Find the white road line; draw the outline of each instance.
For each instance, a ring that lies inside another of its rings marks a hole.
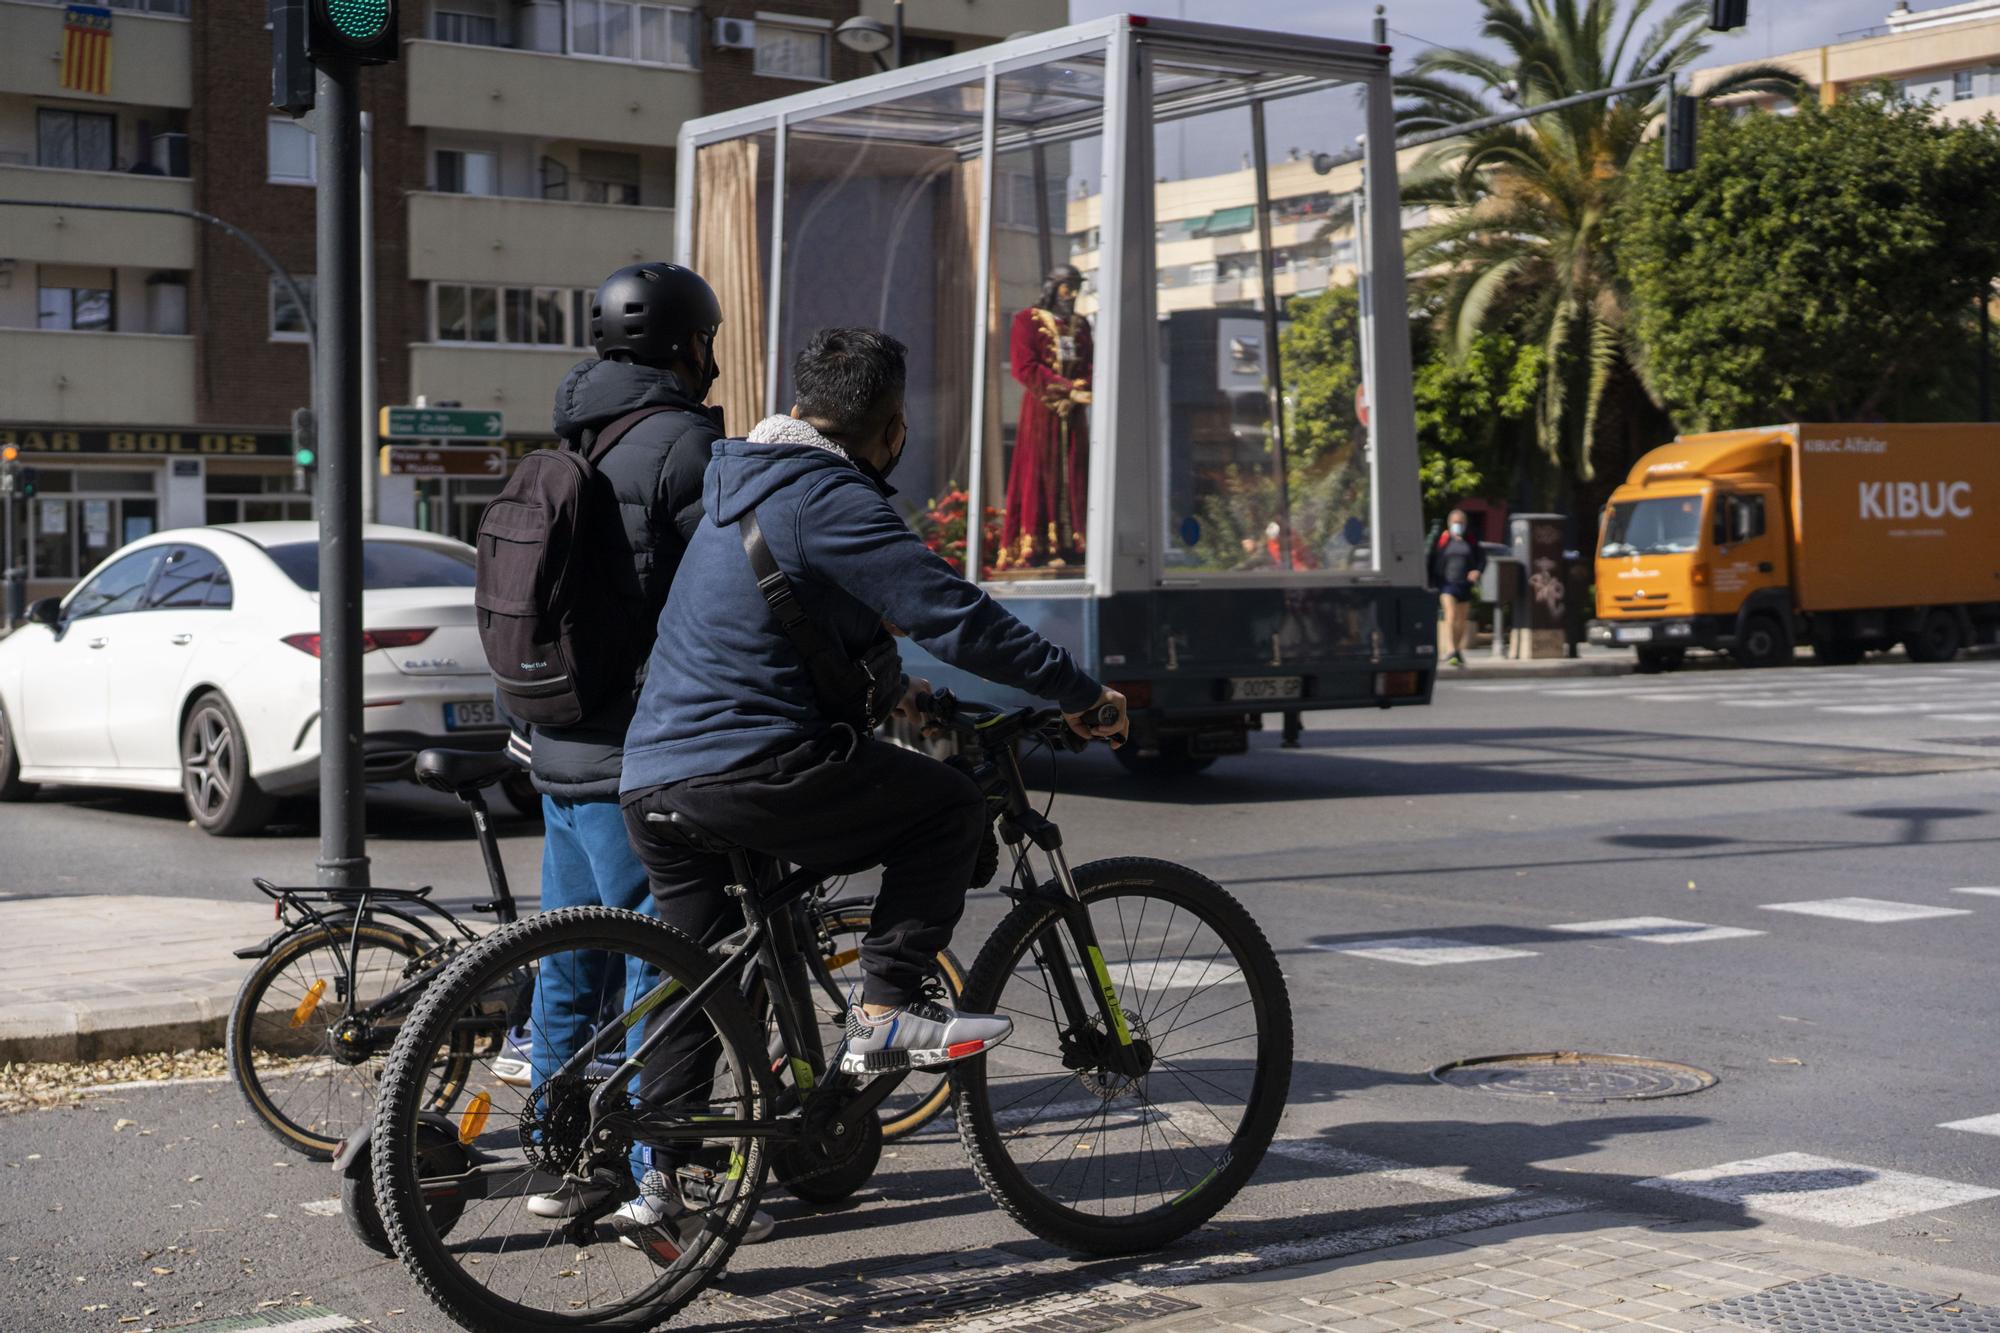
[[[1711,925],[1662,917],[1637,917],[1551,925],[1548,929],[1581,934],[1605,935],[1663,944],[1677,944],[1759,936],[1767,932],[1751,929]]]
[[[2000,1136],[2000,1113],[1986,1116],[1941,1123],[1938,1127],[1988,1135]]]
[[[1930,715],[1927,720],[1936,721],[1987,723],[2000,722],[2000,713],[1982,713],[1948,714],[1939,713]]]
[[[1213,959],[1170,962],[1136,961],[1109,965],[1114,983],[1121,990],[1128,985],[1148,991],[1218,987],[1241,983],[1244,979],[1239,969],[1227,962]]]
[[[1991,695],[1983,695],[1977,698],[1954,698],[1945,700],[1855,705],[1822,705],[1817,711],[1839,714],[1860,715],[1890,715],[1906,713],[1928,714],[1991,703]]]
[[[1637,1182],[1639,1186],[1703,1198],[1844,1229],[1854,1228],[2000,1196],[1998,1190],[1801,1153],[1781,1153]]]
[[[1336,1147],[1322,1140],[1273,1140],[1269,1149],[1271,1153],[1329,1168],[1332,1173],[1344,1176],[1366,1176],[1405,1183],[1436,1192],[1471,1198],[1507,1198],[1522,1192],[1511,1188],[1465,1179],[1463,1169],[1415,1167],[1388,1159]]]
[[[1971,909],[1948,908],[1861,897],[1845,897],[1759,905],[1762,910],[1779,911],[1849,920],[1872,924],[1879,924],[1940,917],[1971,914]]]
[[[1536,956],[1535,951],[1471,944],[1446,938],[1425,936],[1406,936],[1348,945],[1312,945],[1317,950],[1338,952],[1362,958],[1420,966],[1470,963]]]
[[[1996,897],[2000,897],[2000,887],[1960,887],[1951,890],[1956,893]]]

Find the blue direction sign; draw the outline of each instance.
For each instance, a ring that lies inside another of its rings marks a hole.
[[[384,406],[379,411],[379,435],[389,439],[449,439],[482,440],[504,438],[505,433],[502,413],[495,411],[404,406]]]

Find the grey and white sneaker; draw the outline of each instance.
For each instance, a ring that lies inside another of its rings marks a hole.
[[[868,1017],[859,1003],[851,1003],[836,1067],[843,1073],[866,1075],[943,1065],[978,1054],[1007,1040],[1014,1028],[1008,1017],[955,1011],[922,997],[880,1016]]]
[[[681,1253],[698,1239],[705,1225],[705,1212],[689,1207],[668,1177],[659,1170],[648,1170],[640,1182],[640,1194],[612,1213],[608,1221],[620,1234],[621,1244],[645,1252],[657,1262],[667,1266],[677,1261]],[[755,1211],[740,1243],[755,1244],[769,1238],[775,1227],[774,1219],[761,1209]]]

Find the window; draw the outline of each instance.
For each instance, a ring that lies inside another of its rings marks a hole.
[[[309,336],[307,321],[288,291],[276,278],[268,279],[269,301],[269,338],[274,341],[306,341]],[[316,283],[313,275],[295,275],[294,280],[316,309]]]
[[[1726,494],[1719,497],[1715,512],[1713,545],[1724,547],[1763,536],[1766,530],[1766,513],[1764,496],[1758,495]]]
[[[363,591],[409,588],[474,587],[475,555],[471,550],[416,541],[367,540],[362,543]],[[319,545],[315,542],[295,542],[266,547],[266,553],[291,580],[307,593],[319,591]]]
[[[573,331],[572,309],[581,310],[589,294],[554,287],[505,287],[434,283],[434,341],[444,343],[480,343],[535,347],[564,347],[583,344]]]
[[[43,287],[38,292],[38,327],[47,330],[80,330],[111,331],[115,326],[115,293],[109,288],[59,288]]]
[[[637,4],[624,0],[573,0],[571,7],[571,52],[578,54],[694,69],[696,44],[696,15],[690,9],[654,4]]]
[[[826,81],[830,78],[828,35],[826,31],[777,25],[760,19],[756,27],[755,72],[760,75],[803,80]]]
[[[165,553],[164,548],[155,547],[134,553],[117,560],[78,590],[66,606],[66,618],[72,620],[129,612],[139,609],[147,589]]]
[[[288,118],[274,117],[268,121],[267,140],[268,180],[273,183],[311,185],[316,181],[314,137],[304,126]]]
[[[207,550],[190,546],[176,546],[171,550],[146,602],[147,609],[228,608],[231,604],[231,583],[219,560]]]
[[[580,187],[579,196],[585,202],[637,205],[640,201],[640,158],[635,154],[584,149],[579,154],[578,182]]]
[[[953,55],[955,49],[954,42],[948,38],[906,34],[903,39],[902,50],[902,65],[907,66]]]
[[[116,117],[111,114],[40,108],[37,113],[38,147],[37,164],[43,167],[98,171],[115,170]]]
[[[499,44],[498,25],[493,16],[438,10],[433,15],[433,35],[436,40],[461,44],[492,46]]]
[[[1952,96],[1954,101],[1970,100],[1975,96],[1974,87],[1974,71],[1956,71],[1953,76]]]
[[[1600,555],[1609,559],[1624,556],[1686,553],[1698,549],[1703,499],[1698,496],[1662,497],[1612,505],[1605,523]]]
[[[439,149],[434,154],[436,188],[439,192],[490,196],[499,194],[497,156],[494,152]]]

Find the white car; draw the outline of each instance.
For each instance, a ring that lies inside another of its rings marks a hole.
[[[171,530],[152,535],[115,552],[63,599],[47,598],[29,608],[28,622],[0,642],[0,801],[25,799],[40,782],[182,792],[191,818],[208,833],[225,836],[251,833],[266,824],[275,798],[317,788],[321,746],[317,527],[305,522],[263,522]],[[364,753],[370,782],[408,777],[416,754],[429,746],[498,750],[507,736],[475,625],[473,547],[412,529],[371,525],[363,533]]]

